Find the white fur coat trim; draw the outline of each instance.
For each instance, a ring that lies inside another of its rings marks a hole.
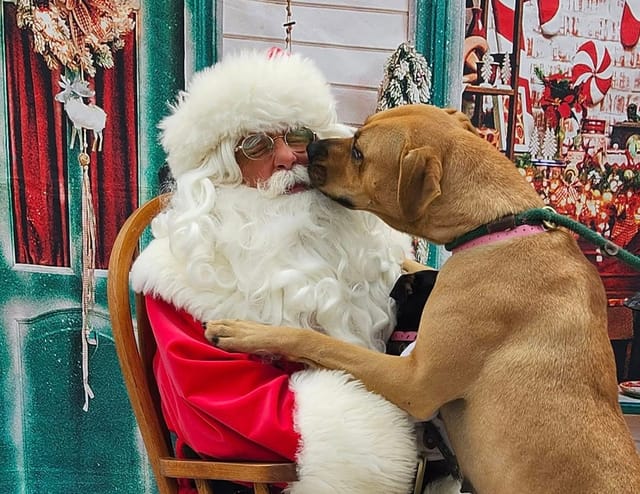
[[[286,492],[290,494],[333,494],[337,493],[364,494],[380,493],[389,494],[405,494],[411,490],[415,473],[417,453],[413,420],[403,411],[377,395],[366,390],[361,382],[340,371],[318,370],[307,370],[293,374],[290,385],[296,396],[295,425],[301,436],[301,442],[296,458],[299,480],[291,484]]]

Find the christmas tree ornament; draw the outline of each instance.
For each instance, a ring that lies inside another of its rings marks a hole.
[[[479,85],[483,87],[490,87],[494,84],[495,80],[495,71],[496,67],[493,56],[489,53],[485,53],[482,58],[481,71],[481,77],[482,81]]]
[[[377,111],[384,110],[407,104],[430,103],[431,95],[431,70],[425,58],[408,43],[402,43],[388,59],[384,67],[384,75],[378,93]]]
[[[634,47],[638,42],[640,38],[640,0],[624,0],[624,4],[620,24],[620,40],[623,47],[629,49]]]
[[[512,72],[511,61],[511,53],[504,53],[503,61],[501,67],[501,78],[503,86],[511,87]]]
[[[55,95],[55,100],[61,102],[69,119],[72,123],[72,131],[69,148],[73,149],[78,138],[80,151],[78,155],[78,161],[81,167],[82,177],[81,207],[82,211],[82,292],[81,297],[82,327],[82,367],[83,385],[85,396],[83,410],[87,411],[90,399],[94,398],[94,394],[89,384],[89,345],[98,345],[97,336],[92,327],[90,319],[90,314],[93,309],[95,300],[95,264],[96,220],[89,174],[90,156],[87,151],[88,147],[87,131],[91,131],[93,136],[92,151],[100,151],[102,147],[102,133],[106,123],[107,114],[99,107],[93,104],[86,104],[83,99],[93,97],[95,93],[81,76],[77,75],[72,79],[62,76],[59,85],[63,90]]]
[[[560,15],[560,0],[537,0],[539,24],[542,34],[548,37],[552,37],[559,33],[562,23],[562,19]]]
[[[597,104],[602,101],[612,85],[613,70],[612,59],[608,50],[601,41],[589,40],[581,45],[577,50],[573,59],[572,78],[572,82],[574,86],[582,85],[581,93],[585,96],[585,103],[591,106]]]
[[[529,151],[533,159],[540,157],[540,139],[538,129],[534,126],[531,132],[529,142]]]
[[[547,127],[547,128],[544,134],[541,150],[541,154],[544,160],[553,160],[555,157],[558,149],[557,144],[557,138],[555,132],[551,127]]]

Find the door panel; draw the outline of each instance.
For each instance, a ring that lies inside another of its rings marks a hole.
[[[135,420],[128,410],[128,400],[121,376],[114,372],[113,365],[116,358],[107,314],[97,313],[93,319],[100,344],[93,348],[90,362],[92,387],[95,394],[89,413],[82,411],[83,397],[81,354],[81,335],[77,328],[81,326],[82,316],[80,309],[71,308],[42,313],[36,317],[16,320],[19,340],[20,391],[22,408],[28,411],[23,417],[22,428],[24,440],[23,447],[26,492],[35,494],[45,492],[53,494],[92,491],[98,486],[102,492],[141,492],[144,479],[138,474],[144,470],[138,445]]]

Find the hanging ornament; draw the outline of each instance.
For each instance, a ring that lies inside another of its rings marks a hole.
[[[92,132],[93,140],[92,151],[102,151],[102,146],[103,132],[106,122],[106,113],[99,107],[93,104],[86,104],[83,99],[92,97],[96,94],[89,86],[88,82],[78,77],[74,78],[73,81],[63,76],[59,82],[59,84],[64,90],[55,96],[56,101],[63,103],[66,114],[73,124],[71,137],[70,148],[74,148],[76,137],[79,139],[79,146],[82,152],[86,152],[87,148],[87,129]]]
[[[89,173],[90,155],[83,151],[77,157],[82,170],[82,294],[82,301],[81,305],[82,315],[82,377],[84,393],[84,401],[83,410],[88,412],[89,400],[95,397],[89,383],[89,345],[98,346],[98,341],[90,322],[90,313],[93,309],[95,301],[95,253],[96,223]]]
[[[602,101],[612,84],[612,76],[613,76],[611,55],[608,50],[602,43],[591,40],[582,44],[577,50],[576,54],[573,59],[572,78],[572,82],[574,86],[582,85],[582,93],[585,97],[585,103],[590,106],[597,104]]]
[[[97,345],[97,338],[91,326],[90,317],[93,308],[95,291],[95,252],[96,222],[89,176],[90,155],[88,138],[93,137],[91,151],[100,151],[102,147],[102,134],[105,127],[107,115],[101,108],[84,100],[95,95],[83,75],[95,76],[97,67],[108,69],[114,66],[113,53],[124,46],[124,37],[134,29],[133,13],[139,8],[138,0],[17,0],[17,23],[20,28],[30,30],[32,34],[34,51],[42,55],[49,68],[53,69],[61,66],[75,75],[69,78],[63,76],[59,82],[62,89],[54,98],[64,105],[65,112],[72,124],[70,147],[75,148],[76,139],[79,144],[78,159],[82,174],[82,298],[81,302],[82,320],[82,375],[85,400],[83,410],[87,411],[94,394],[89,384],[89,345]]]
[[[72,80],[62,76],[59,84],[63,91],[55,95],[55,100],[61,102],[69,119],[72,123],[72,131],[70,143],[70,148],[74,149],[76,138],[79,143],[79,150],[78,159],[82,173],[82,192],[81,196],[82,214],[82,283],[81,305],[82,323],[82,377],[84,393],[84,401],[83,410],[88,411],[89,401],[94,395],[89,383],[89,345],[97,345],[98,341],[90,322],[90,314],[93,309],[95,298],[95,256],[96,222],[89,174],[90,156],[87,152],[88,148],[88,130],[93,134],[92,151],[98,151],[102,149],[102,133],[106,123],[106,113],[98,106],[84,103],[84,98],[91,98],[95,93],[81,76],[75,76]]]

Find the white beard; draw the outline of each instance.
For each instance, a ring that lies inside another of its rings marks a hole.
[[[188,210],[163,213],[154,223],[155,240],[143,252],[135,263],[132,275],[134,290],[156,295],[187,311],[200,321],[223,318],[244,319],[273,324],[312,328],[339,339],[382,351],[395,323],[394,304],[388,293],[401,273],[400,264],[410,251],[410,237],[394,231],[371,214],[346,210],[315,190],[275,197],[266,197],[264,192],[248,187],[217,187],[213,210],[205,223],[189,224],[178,231],[168,226],[171,216],[189,216]]]

